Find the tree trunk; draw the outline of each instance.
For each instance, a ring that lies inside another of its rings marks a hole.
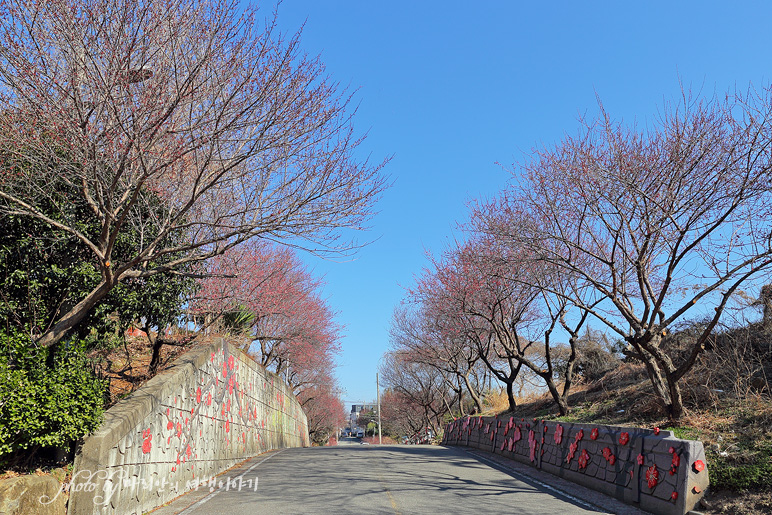
[[[464,374],[463,377],[465,383],[468,391],[474,402],[478,412],[481,413],[483,408],[481,399],[472,386],[469,380],[468,375],[468,371],[467,374]]]
[[[668,373],[666,376],[668,384],[668,388],[671,401],[668,415],[671,421],[674,422],[678,421],[683,415],[683,400],[678,381],[674,379],[672,374]]]
[[[36,342],[43,347],[49,347],[59,341],[72,329],[80,322],[82,321],[92,308],[98,304],[109,292],[113,286],[103,280],[95,289],[56,322],[53,327],[43,334]]]
[[[569,410],[568,405],[565,398],[559,392],[557,387],[552,378],[549,374],[539,374],[545,382],[552,397],[554,401],[557,405],[559,410],[559,414],[563,416],[567,415]]]
[[[655,392],[662,402],[667,414],[671,421],[676,421],[681,417],[683,409],[681,398],[680,389],[675,381],[672,381],[667,373],[663,371],[653,356],[639,346],[633,344],[644,362],[651,382]],[[671,393],[677,393],[675,400],[672,396]]]
[[[506,382],[506,389],[509,406],[509,412],[515,412],[517,405],[514,397],[513,388],[514,378]]]
[[[158,335],[153,339],[150,332],[150,328],[146,326],[145,330],[146,334],[152,345],[152,357],[149,365],[148,374],[149,379],[157,374],[161,359],[160,352],[164,343],[162,338]]]

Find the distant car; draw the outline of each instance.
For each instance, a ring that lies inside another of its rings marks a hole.
[[[364,432],[363,430],[359,430],[358,432],[357,430],[356,437],[359,438],[363,438],[364,436]]]

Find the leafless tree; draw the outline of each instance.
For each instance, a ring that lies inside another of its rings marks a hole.
[[[483,411],[483,393],[485,373],[480,368],[481,361],[476,349],[465,340],[462,335],[446,331],[442,321],[434,318],[428,309],[418,306],[415,311],[405,305],[395,310],[390,330],[390,338],[393,350],[413,362],[434,367],[445,376],[446,386],[455,393],[459,411],[462,416],[466,414],[464,406],[464,392],[468,393],[478,413]]]
[[[90,250],[103,278],[97,286],[74,306],[65,306],[54,324],[37,339],[45,347],[58,341],[122,279],[179,271],[184,265],[199,262],[253,237],[277,240],[318,252],[339,252],[356,248],[349,229],[361,229],[371,215],[372,205],[386,186],[380,163],[374,165],[353,156],[362,140],[353,132],[349,94],[326,76],[322,62],[301,52],[299,33],[288,37],[277,32],[274,15],[261,22],[255,9],[241,11],[234,0],[3,0],[0,9],[0,216],[23,216],[41,220],[66,233]],[[135,250],[129,256],[116,256],[113,248],[130,227],[140,235]],[[84,200],[88,207],[87,219],[71,210],[62,191]],[[88,223],[97,225],[93,232],[83,229]]]
[[[398,352],[391,351],[384,354],[383,363],[380,369],[384,387],[402,396],[402,401],[419,408],[423,414],[422,421],[437,434],[442,425],[444,415],[449,412],[449,403],[446,398],[445,380],[439,370],[434,367],[412,361],[408,356]]]
[[[551,291],[588,312],[626,340],[634,352],[645,364],[654,388],[671,418],[681,418],[683,407],[679,381],[694,364],[734,292],[741,286],[764,280],[772,265],[771,181],[772,132],[770,95],[751,93],[745,96],[727,95],[726,99],[699,100],[685,94],[682,103],[665,107],[661,116],[644,131],[612,121],[602,107],[600,117],[585,125],[578,137],[568,137],[551,148],[538,149],[516,172],[517,182],[487,207],[487,230],[515,247],[525,249],[575,279],[579,290]],[[668,329],[690,311],[711,311],[710,319],[687,353],[671,354],[662,344]]]

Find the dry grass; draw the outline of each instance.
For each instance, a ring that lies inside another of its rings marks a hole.
[[[96,351],[91,355],[97,364],[97,373],[109,381],[109,399],[106,408],[112,406],[119,400],[127,396],[140,387],[151,378],[148,371],[152,356],[152,348],[147,338],[143,336],[128,336],[122,345],[107,351]],[[165,345],[161,347],[161,363],[158,372],[163,371],[171,365],[175,359],[195,346],[208,344],[212,338],[202,338],[183,346]]]
[[[508,411],[509,407],[509,403],[505,389],[500,389],[495,391],[490,392],[485,396],[483,414],[487,416]],[[516,396],[515,401],[518,406],[525,405],[536,401],[542,398],[542,395],[534,394],[527,394],[520,396]]]

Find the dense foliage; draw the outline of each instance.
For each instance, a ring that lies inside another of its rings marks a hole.
[[[74,440],[95,429],[101,421],[104,401],[104,382],[95,376],[83,342],[78,340],[65,341],[56,350],[34,346],[28,336],[15,332],[2,332],[0,334],[0,430],[0,462],[23,458],[44,447],[66,447]]]

